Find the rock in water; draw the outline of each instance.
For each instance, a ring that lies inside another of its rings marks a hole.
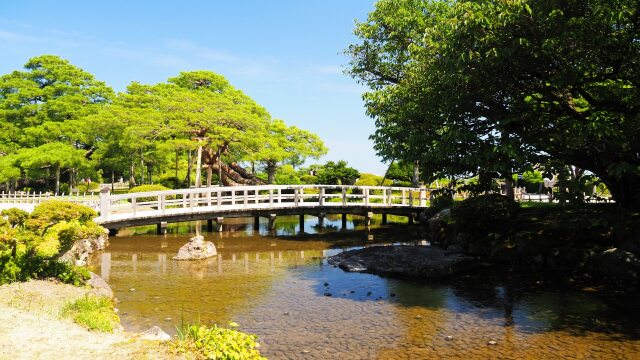
[[[376,246],[368,248],[346,251],[333,256],[328,259],[329,264],[338,266],[345,271],[354,272],[365,272],[382,275],[405,276],[427,279],[434,279],[469,271],[483,265],[479,258],[462,254],[448,254],[442,249],[438,247],[412,246]]]
[[[159,327],[157,326],[153,326],[142,334],[142,339],[148,340],[161,341],[167,341],[171,340],[171,337]]]
[[[101,277],[94,273],[90,272],[91,279],[87,283],[94,289],[93,291],[96,295],[100,296],[104,296],[109,298],[113,298],[114,294],[110,286]]]
[[[208,258],[217,255],[217,251],[215,246],[212,242],[208,241],[204,241],[204,237],[200,235],[190,238],[190,241],[179,249],[177,256],[173,257],[173,260],[199,260]]]

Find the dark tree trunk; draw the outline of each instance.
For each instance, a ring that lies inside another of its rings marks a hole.
[[[60,176],[61,170],[60,166],[57,166],[55,176],[56,176],[55,181],[55,193],[58,194],[60,189]]]

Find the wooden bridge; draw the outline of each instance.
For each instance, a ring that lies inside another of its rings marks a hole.
[[[201,220],[207,220],[209,230],[221,226],[225,217],[253,217],[257,223],[260,217],[269,218],[269,229],[273,228],[275,219],[278,215],[298,215],[300,219],[300,231],[304,231],[304,215],[316,215],[322,225],[326,214],[342,214],[342,223],[346,225],[346,214],[363,215],[367,224],[375,212],[381,215],[385,224],[387,214],[406,216],[412,221],[422,209],[426,207],[430,190],[425,188],[320,185],[267,185],[262,186],[218,187],[200,188],[111,195],[108,189],[103,189],[100,194],[98,210],[100,215],[95,221],[108,229],[116,229],[124,227],[157,224],[159,233],[165,231],[167,223]]]

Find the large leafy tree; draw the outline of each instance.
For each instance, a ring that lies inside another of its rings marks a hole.
[[[640,49],[640,23],[637,2],[628,0],[537,1],[533,0],[503,1],[383,1],[379,2],[367,22],[359,25],[357,32],[364,42],[351,47],[353,75],[370,84],[372,92],[366,96],[367,107],[378,123],[378,133],[374,137],[382,153],[391,154],[390,147],[411,146],[399,152],[414,151],[422,155],[426,162],[448,172],[457,173],[472,169],[496,171],[506,178],[510,170],[549,158],[592,171],[607,184],[616,200],[624,207],[637,208],[640,204],[640,150],[638,143],[640,94],[638,88]],[[398,65],[403,64],[393,79],[384,71]],[[403,57],[392,57],[396,48],[402,49]],[[388,134],[388,145],[381,139]],[[390,12],[400,14],[394,19]]]

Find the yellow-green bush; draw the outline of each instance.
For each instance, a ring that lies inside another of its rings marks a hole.
[[[149,184],[147,185],[142,185],[134,187],[129,190],[129,193],[150,192],[153,191],[157,191],[172,190],[164,186],[155,184]],[[142,202],[154,201],[158,198],[154,196],[151,197],[141,197],[137,199],[137,201]]]
[[[239,359],[256,360],[267,359],[259,355],[257,336],[247,334],[236,330],[218,327],[217,325],[210,327],[202,325],[189,325],[178,329],[178,338],[173,344],[174,351],[178,354],[194,354],[197,358],[217,360],[226,360]]]
[[[97,330],[103,332],[112,332],[121,322],[114,309],[114,304],[111,299],[104,297],[92,295],[88,295],[68,304],[64,307],[62,312],[63,316],[72,318],[77,323],[91,330]]]
[[[42,235],[50,227],[58,223],[65,221],[70,221],[75,220],[82,224],[92,221],[98,214],[92,209],[85,206],[64,201],[54,200],[49,200],[38,205],[31,214],[24,225],[30,230]]]

